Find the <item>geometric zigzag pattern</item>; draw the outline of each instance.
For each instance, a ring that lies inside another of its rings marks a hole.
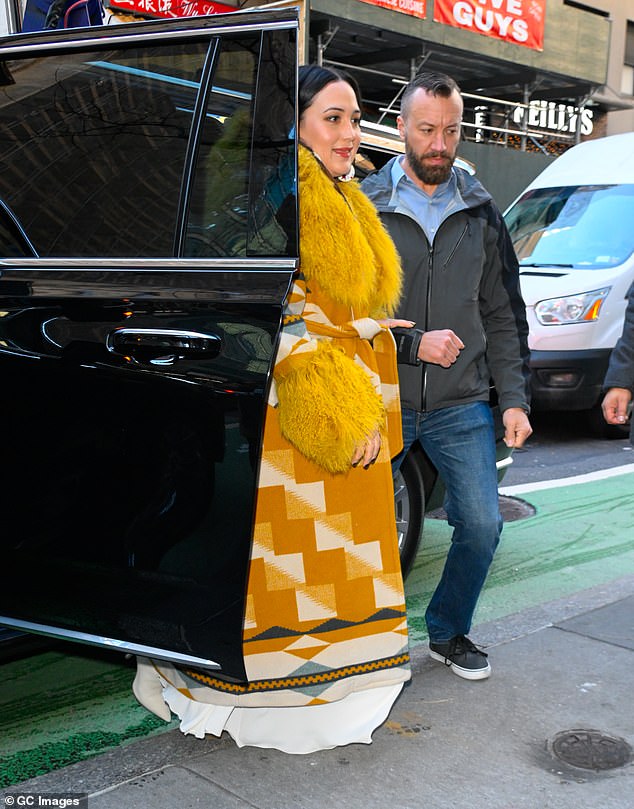
[[[393,507],[393,487],[388,440],[395,455],[401,447],[400,407],[393,337],[383,329],[371,339],[361,331],[373,323],[367,318],[355,321],[352,311],[330,301],[327,316],[320,306],[314,285],[309,305],[304,281],[295,284],[285,313],[290,320],[278,349],[277,362],[286,361],[292,354],[314,350],[314,339],[331,338],[355,362],[364,368],[382,396],[387,416],[387,430],[378,459],[367,470],[359,466],[337,476],[327,473],[295,450],[280,434],[275,388],[266,412],[243,634],[243,649],[248,682],[244,684],[223,683],[206,674],[187,672],[179,688],[190,699],[221,704],[251,706],[319,704],[339,700],[355,690],[399,684],[410,678],[405,602]]]
[[[391,468],[386,448],[368,470],[353,467],[347,475],[329,476],[287,444],[279,432],[276,409],[268,407],[264,451],[262,457],[244,629],[244,655],[251,693],[277,694],[286,687],[304,695],[307,703],[340,698],[343,691],[367,686],[372,678],[381,685],[409,679],[404,594],[393,512],[388,506],[393,498]]]

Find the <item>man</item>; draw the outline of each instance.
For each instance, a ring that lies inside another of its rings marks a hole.
[[[602,403],[602,409],[606,423],[614,425],[626,425],[631,408],[634,391],[634,282],[630,287],[628,294],[628,305],[626,311],[623,332],[611,355],[608,369],[604,382],[604,387],[607,391]],[[634,424],[630,429],[630,441],[634,445]]]
[[[449,666],[454,673],[469,680],[485,679],[491,670],[486,654],[468,639],[473,614],[499,540],[502,523],[498,503],[494,428],[489,402],[490,379],[495,382],[508,447],[520,448],[532,431],[529,421],[527,323],[519,286],[519,270],[511,241],[498,208],[478,180],[453,165],[460,139],[463,103],[457,83],[445,74],[423,73],[410,82],[403,94],[398,127],[407,152],[364,180],[361,186],[376,206],[402,257],[405,284],[397,317],[416,321],[416,330],[394,330],[399,350],[399,374],[403,412],[404,451],[393,461],[396,470],[410,445],[418,439],[444,481],[447,493],[445,508],[454,532],[442,576],[426,612],[431,657]]]

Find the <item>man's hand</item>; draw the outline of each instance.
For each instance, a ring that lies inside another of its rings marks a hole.
[[[440,365],[445,368],[449,368],[456,360],[459,355],[460,350],[464,348],[464,344],[456,334],[450,329],[438,330],[427,331],[423,334],[418,351],[418,358],[422,361]]]
[[[508,448],[518,448],[522,447],[527,438],[531,435],[533,431],[526,413],[520,408],[509,408],[502,413],[502,418],[505,429],[504,441]]]
[[[628,389],[615,387],[608,390],[601,405],[604,418],[607,423],[613,425],[617,425],[626,423],[628,406],[632,400],[632,394]]]

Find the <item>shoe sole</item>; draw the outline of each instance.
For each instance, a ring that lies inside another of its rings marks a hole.
[[[467,669],[458,665],[442,655],[430,649],[429,652],[431,658],[442,663],[458,676],[464,679],[471,680],[478,680],[487,679],[491,673],[491,667],[489,663],[484,667],[480,669]]]

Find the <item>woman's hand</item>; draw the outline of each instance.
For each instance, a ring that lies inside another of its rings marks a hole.
[[[379,453],[381,446],[381,437],[379,431],[375,430],[373,433],[366,437],[366,439],[358,445],[352,457],[351,463],[354,468],[361,463],[366,470],[376,459]]]
[[[388,318],[384,319],[376,320],[382,327],[389,328],[395,328],[399,327],[404,328],[411,328],[415,326],[415,322],[409,320],[399,319],[393,319]]]

